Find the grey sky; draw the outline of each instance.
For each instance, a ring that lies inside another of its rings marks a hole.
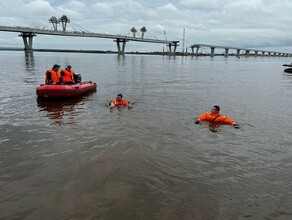
[[[292,31],[290,27],[292,23],[292,18],[290,14],[292,10],[292,0],[179,0],[175,1],[153,0],[88,0],[84,1],[76,0],[9,0],[0,2],[0,25],[9,26],[44,27],[53,29],[47,20],[53,16],[60,17],[66,14],[71,21],[69,29],[80,27],[85,30],[99,33],[122,34],[130,34],[131,27],[139,29],[144,25],[147,29],[147,36],[160,39],[179,40],[182,46],[183,31],[185,27],[185,47],[195,43],[201,43],[228,46],[271,49],[290,53],[292,46]],[[34,40],[34,48],[74,48],[116,50],[116,47],[112,40],[92,39],[85,38],[81,39],[38,35]],[[22,40],[17,33],[0,32],[0,46],[12,46],[23,47]],[[161,50],[162,45],[147,45],[139,43],[129,42],[126,47],[126,51],[147,50]]]

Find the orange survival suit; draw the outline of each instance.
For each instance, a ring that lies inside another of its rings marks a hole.
[[[216,114],[212,114],[209,112],[207,112],[197,117],[197,120],[200,121],[207,121],[215,123],[223,123],[232,125],[236,124],[234,120],[231,118],[227,116],[224,116],[218,113]]]
[[[115,100],[117,99],[113,100],[109,103],[109,105],[120,106],[118,105],[124,106],[128,106],[129,104],[130,103],[126,100]]]
[[[70,82],[68,83],[73,83],[74,81],[74,71],[72,70],[67,69],[63,69],[61,72],[61,74],[62,82],[66,83]]]
[[[59,69],[57,72],[52,69],[48,70],[47,69],[45,76],[45,84],[57,84],[59,82],[61,75]]]

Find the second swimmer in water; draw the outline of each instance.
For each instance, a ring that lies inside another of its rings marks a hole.
[[[197,117],[197,121],[196,119],[195,123],[198,124],[202,121],[208,121],[212,128],[217,127],[216,124],[229,124],[234,126],[234,128],[239,128],[239,125],[231,118],[227,116],[224,116],[219,113],[220,111],[220,107],[216,105],[214,105],[211,110],[211,112],[207,112]]]
[[[130,107],[128,108],[132,107],[132,104],[127,100],[123,99],[123,95],[122,94],[118,94],[116,98],[116,99],[110,101],[108,105],[110,108],[119,107]]]

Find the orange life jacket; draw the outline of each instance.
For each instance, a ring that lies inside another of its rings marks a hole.
[[[212,114],[208,112],[205,113],[197,117],[198,120],[202,121],[206,121],[214,123],[222,123],[231,124],[231,125],[235,123],[235,121],[231,118],[227,116],[225,116],[218,114]]]
[[[118,105],[127,106],[129,105],[129,102],[126,100],[112,100],[111,103],[112,104],[115,106],[120,106]]]
[[[61,72],[62,81],[65,82],[73,82],[74,80],[73,81],[74,72],[71,70],[63,69]],[[62,73],[63,71],[64,75]]]
[[[49,84],[48,73],[52,74],[51,75],[51,79],[53,82],[55,84],[59,82],[59,79],[61,75],[60,76],[60,71],[55,72],[53,69],[49,69],[51,70],[47,70],[46,74],[45,83],[48,84]]]

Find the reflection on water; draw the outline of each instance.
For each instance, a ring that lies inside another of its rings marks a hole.
[[[34,54],[33,52],[29,52],[25,51],[25,58],[26,70],[30,71],[34,71],[35,69],[35,65]]]
[[[39,98],[37,99],[37,103],[40,112],[44,113],[44,117],[46,117],[54,121],[50,124],[58,125],[71,124],[76,124],[75,116],[77,115],[77,109],[80,110],[84,104],[84,102],[85,96],[79,96],[81,97],[76,97],[68,99],[43,99]]]
[[[219,130],[219,124],[217,123],[212,122],[208,122],[209,130],[213,132],[218,132]]]

